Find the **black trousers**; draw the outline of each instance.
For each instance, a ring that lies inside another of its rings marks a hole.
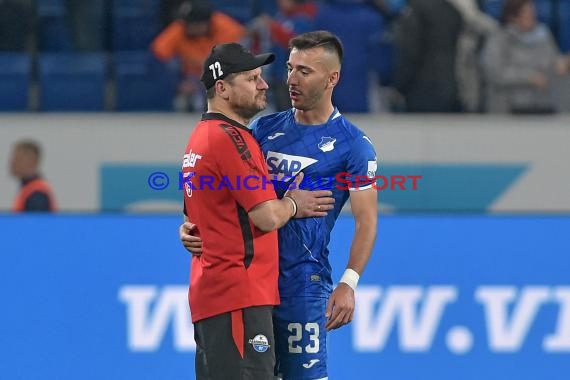
[[[272,319],[273,306],[255,306],[222,314],[199,321],[194,324],[194,330],[196,345],[196,380],[273,380],[275,363],[275,344]]]

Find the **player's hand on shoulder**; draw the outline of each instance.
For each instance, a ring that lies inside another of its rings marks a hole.
[[[193,234],[197,232],[197,226],[190,222],[185,222],[179,226],[179,236],[182,243],[185,248],[194,256],[200,256],[202,253],[202,240],[198,237]]]
[[[297,205],[297,213],[294,218],[318,217],[322,217],[326,216],[328,212],[334,208],[335,199],[332,196],[332,192],[329,190],[316,190],[312,191],[304,190],[300,190],[299,187],[304,177],[304,173],[300,172],[290,186],[285,195],[293,198]]]
[[[353,318],[355,306],[354,290],[346,284],[341,282],[337,286],[329,299],[327,306],[325,316],[327,317],[326,330],[332,330],[341,327],[351,322]]]

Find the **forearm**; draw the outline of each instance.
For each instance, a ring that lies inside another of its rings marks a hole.
[[[362,274],[370,258],[376,237],[377,223],[377,217],[366,221],[356,222],[356,227],[355,232],[351,246],[347,267],[355,271],[360,275]]]
[[[271,231],[279,228],[286,224],[296,213],[296,206],[290,198],[284,197],[285,198],[266,201],[254,207],[248,214],[256,227],[263,231]]]

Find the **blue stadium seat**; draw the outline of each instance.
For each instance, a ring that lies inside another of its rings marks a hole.
[[[391,86],[393,78],[394,54],[394,46],[393,37],[388,24],[384,19],[380,18],[380,24],[379,39],[375,41],[371,50],[371,65],[377,74],[382,86]]]
[[[38,15],[43,16],[56,16],[61,17],[65,15],[65,0],[36,0],[35,3],[36,3]]]
[[[315,29],[329,30],[340,38],[344,47],[344,57],[341,74],[341,79],[334,92],[333,101],[340,111],[345,113],[356,112],[369,112],[369,72],[374,70],[372,50],[374,45],[380,40],[381,23],[379,15],[367,6],[355,4],[321,4],[315,19]]]
[[[72,51],[73,45],[71,31],[67,18],[67,12],[65,7],[64,0],[36,0],[37,10],[38,34],[38,47],[39,51],[53,52],[62,51]]]
[[[494,18],[498,20],[500,17],[502,10],[503,4],[503,0],[485,0],[483,3],[483,11]]]
[[[161,30],[160,9],[160,0],[113,0],[112,9],[112,49],[115,51],[123,51],[142,50],[147,49],[152,41],[158,34]]]
[[[39,107],[41,111],[103,111],[105,103],[106,71],[106,58],[104,54],[98,53],[44,53],[39,56],[39,76],[40,94]]]
[[[555,23],[555,16],[553,13],[553,4],[552,0],[534,0],[536,10],[538,19],[543,23],[547,25],[552,30]]]
[[[179,69],[167,65],[157,60],[149,51],[135,51],[131,52],[119,52],[114,54],[114,71],[116,87],[116,101],[115,110],[120,111],[172,111],[174,98],[176,94],[178,81]]]
[[[389,9],[394,13],[399,13],[404,9],[408,2],[408,0],[387,0],[385,1]]]
[[[0,88],[0,111],[28,111],[28,93],[31,76],[31,59],[29,55],[25,53],[0,53]]]
[[[273,16],[277,13],[279,9],[277,4],[277,0],[252,0],[252,12],[254,17],[264,13]]]
[[[561,51],[566,52],[566,53],[570,52],[570,0],[562,0],[559,5],[559,42]]]
[[[238,21],[243,24],[247,24],[253,17],[254,5],[251,0],[211,0],[215,10],[222,12],[230,16]]]

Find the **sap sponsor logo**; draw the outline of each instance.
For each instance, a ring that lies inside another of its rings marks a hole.
[[[278,152],[268,151],[266,160],[268,169],[270,175],[274,175],[277,180],[279,180],[286,176],[287,177],[295,177],[300,171],[318,161],[311,158],[300,156],[284,154]]]
[[[126,305],[127,338],[127,345],[131,351],[140,352],[158,351],[170,326],[172,326],[173,344],[178,351],[195,351],[194,332],[188,305],[188,286],[167,286],[160,288],[153,286],[127,285],[119,288],[118,299]]]
[[[442,319],[446,311],[458,298],[458,288],[451,286],[395,286],[384,288],[377,286],[360,286],[357,292],[357,307],[353,324],[355,349],[359,351],[383,351],[397,323],[399,349],[404,352],[427,352],[431,349]],[[547,353],[570,352],[570,287],[527,286],[520,288],[512,286],[479,286],[474,293],[474,301],[482,306],[482,316],[470,315],[467,324],[483,320],[487,339],[480,337],[479,346],[487,342],[489,351],[511,353],[519,351],[523,345],[536,319],[538,313],[543,306],[558,306],[558,314],[551,329],[553,333],[542,337],[542,350]],[[447,331],[445,338],[448,349],[455,354],[466,354],[472,349],[474,342],[473,330],[466,326],[456,325]]]

